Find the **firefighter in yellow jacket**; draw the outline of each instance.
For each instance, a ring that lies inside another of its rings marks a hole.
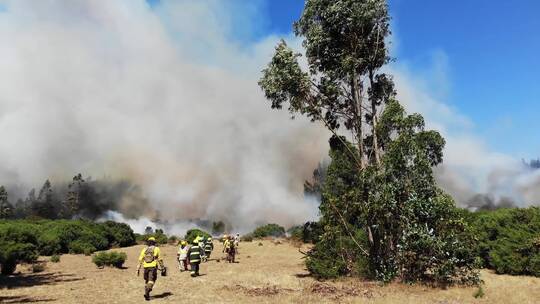
[[[156,241],[154,237],[150,237],[147,241],[147,246],[142,249],[138,260],[137,275],[139,275],[141,266],[142,266],[144,270],[145,290],[144,296],[145,300],[150,301],[150,294],[157,279],[157,275],[158,265],[162,273],[165,268],[161,257],[160,248],[156,246]]]

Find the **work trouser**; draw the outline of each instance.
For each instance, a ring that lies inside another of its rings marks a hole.
[[[199,274],[199,270],[200,262],[192,262],[191,264],[190,262],[191,270],[191,276],[198,276]]]
[[[235,258],[236,250],[234,248],[230,248],[227,253],[228,253],[227,258],[227,259],[229,263],[233,263],[235,262]]]
[[[157,267],[146,267],[148,268],[144,268],[145,291],[147,295],[152,289],[157,279]]]
[[[179,267],[181,271],[187,271],[188,269],[188,263],[187,259],[180,259],[179,262]]]

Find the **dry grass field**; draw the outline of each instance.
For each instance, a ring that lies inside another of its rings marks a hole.
[[[169,269],[169,275],[165,278],[160,276],[152,294],[151,303],[352,303],[448,304],[461,303],[488,303],[492,304],[515,303],[540,303],[540,279],[536,278],[496,275],[488,271],[482,271],[482,277],[485,282],[483,299],[476,299],[472,296],[478,288],[463,288],[455,287],[444,290],[415,285],[391,284],[384,286],[371,282],[365,282],[354,279],[346,279],[330,282],[319,282],[308,276],[297,248],[287,243],[276,245],[269,241],[263,241],[262,246],[257,241],[250,243],[241,243],[237,264],[230,264],[213,260],[201,266],[202,277],[194,278],[189,277],[189,273],[180,273],[175,262],[175,249],[172,245],[162,247],[165,262]],[[45,271],[33,274],[25,265],[19,265],[16,275],[9,277],[0,277],[0,303],[24,303],[45,302],[68,303],[138,303],[145,302],[143,298],[143,279],[135,274],[136,258],[142,246],[118,249],[127,253],[128,258],[125,269],[115,269],[111,268],[99,269],[91,262],[91,257],[79,255],[62,255],[60,264],[48,262]]]

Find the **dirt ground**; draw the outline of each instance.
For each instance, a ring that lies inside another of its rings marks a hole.
[[[230,264],[213,260],[201,266],[202,277],[191,278],[187,272],[179,273],[176,262],[175,246],[163,246],[162,251],[169,274],[165,277],[159,277],[150,302],[188,303],[369,303],[427,304],[488,303],[540,303],[540,278],[496,275],[488,271],[482,271],[482,277],[485,282],[483,299],[476,299],[472,296],[478,288],[451,288],[444,290],[415,285],[392,284],[384,286],[371,282],[364,282],[353,278],[330,282],[319,282],[308,276],[297,248],[287,243],[276,245],[269,241],[241,243],[237,264]],[[13,303],[53,302],[62,303],[145,303],[143,296],[143,277],[136,277],[136,260],[142,245],[128,248],[116,249],[127,253],[128,257],[124,269],[105,268],[99,270],[91,261],[91,257],[79,255],[62,255],[60,264],[48,262],[45,271],[33,274],[26,265],[19,265],[15,275],[8,277],[0,277],[0,303]],[[216,246],[213,258],[221,256],[220,247]]]

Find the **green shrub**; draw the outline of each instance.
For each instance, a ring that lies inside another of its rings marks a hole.
[[[159,244],[166,244],[168,243],[168,239],[167,235],[166,235],[161,232],[157,232],[157,233],[148,234],[140,236],[137,240],[138,243],[146,243],[147,241],[150,237],[154,237],[156,239],[156,243]]]
[[[40,254],[45,255],[51,255],[56,254],[62,252],[62,248],[60,239],[58,235],[53,231],[45,231],[39,236],[38,241]]]
[[[481,284],[475,292],[474,291],[473,297],[477,299],[482,298],[484,297],[485,293],[483,288]]]
[[[526,270],[529,273],[534,276],[539,277],[540,277],[540,254],[535,254],[529,258],[528,264]]]
[[[319,239],[323,232],[321,225],[317,222],[307,222],[303,225],[295,226],[287,230],[287,234],[292,238],[301,241],[305,243],[316,243]]]
[[[169,235],[168,242],[169,244],[173,244],[176,245],[178,243],[179,239],[177,236],[173,235],[171,235],[170,237]]]
[[[360,276],[369,277],[373,275],[369,273],[369,259],[359,251],[356,243],[347,235],[341,235],[336,231],[328,231],[314,246],[308,253],[306,260],[306,264],[307,268],[312,275],[319,279],[330,279],[339,277],[351,272],[352,274]],[[361,246],[365,247],[367,242],[367,238],[364,231],[359,229],[356,233],[355,239]],[[354,261],[350,265],[349,261]]]
[[[285,228],[277,224],[266,224],[268,225],[261,226],[255,229],[252,234],[254,238],[273,237],[284,237],[285,235]]]
[[[95,254],[92,258],[93,263],[97,266],[101,268],[105,266],[120,268],[122,267],[127,258],[127,257],[126,253],[113,251],[109,251],[111,252],[99,252]]]
[[[207,232],[200,229],[198,229],[194,228],[196,229],[191,229],[186,232],[185,239],[188,243],[192,243],[194,239],[198,236],[206,238],[211,237],[211,235]]]
[[[130,226],[124,223],[118,223],[111,221],[107,221],[102,224],[105,228],[108,233],[109,242],[111,245],[116,245],[122,247],[131,246],[136,243],[136,238],[134,233]]]
[[[60,262],[60,255],[54,254],[56,255],[52,255],[50,259],[51,262],[56,263]]]
[[[66,220],[59,220],[57,221],[47,221],[40,227],[45,231],[40,237],[40,250],[42,254],[47,255],[58,253],[67,253],[73,250],[71,244],[71,243],[76,241],[92,245],[90,246],[84,246],[88,249],[95,248],[94,250],[104,250],[110,248],[110,245],[107,230],[104,225],[87,221],[79,220],[72,221]],[[76,244],[74,249],[79,253],[84,253],[80,248],[80,244]]]
[[[290,238],[302,241],[302,231],[303,226],[299,225],[298,226],[294,226],[288,229],[287,232],[287,236]]]
[[[135,240],[137,244],[142,244],[146,242],[147,238],[147,236],[143,234],[135,233],[134,236],[135,236]]]
[[[128,225],[111,222],[99,223],[83,220],[0,220],[0,265],[2,274],[11,274],[15,269],[18,263],[33,263],[39,255],[53,255],[67,252],[90,255],[97,250],[103,250],[108,249],[112,246],[125,246],[132,245],[135,241],[135,235]],[[161,235],[160,239],[166,240],[166,236]]]
[[[46,264],[44,263],[33,263],[31,267],[32,272],[35,273],[43,272],[45,270],[46,266]]]
[[[86,242],[78,240],[71,242],[69,245],[69,253],[76,254],[83,254],[88,256],[95,252],[97,249],[91,244],[87,242]]]
[[[36,236],[38,231],[34,225],[22,224],[17,221],[0,221],[0,263],[1,273],[4,275],[12,274],[15,270],[18,263],[32,263],[37,260],[38,256],[37,245],[37,240]]]
[[[474,229],[474,233],[478,239],[477,255],[481,258],[483,265],[488,268],[493,269],[500,274],[523,275],[529,275],[540,276],[540,208],[536,207],[528,208],[512,208],[502,209],[472,213],[467,217]]]

